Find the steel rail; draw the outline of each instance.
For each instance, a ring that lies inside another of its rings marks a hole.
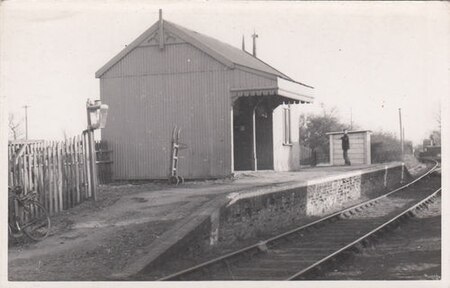
[[[260,247],[265,246],[266,244],[293,234],[322,222],[325,222],[333,218],[335,218],[348,212],[359,208],[371,206],[380,200],[408,187],[434,172],[434,170],[438,167],[439,163],[433,160],[429,161],[435,162],[433,167],[421,176],[406,184],[387,193],[377,197],[349,207],[326,216],[311,222],[275,236],[265,240],[240,249],[221,256],[199,264],[163,277],[156,280],[159,281],[166,281],[177,277],[211,265],[240,254],[256,249],[260,250]]]
[[[300,276],[313,269],[341,253],[348,249],[365,240],[384,228],[405,215],[406,214],[414,210],[437,195],[441,191],[441,187],[419,202],[405,210],[399,214],[376,228],[375,228],[359,238],[336,251],[321,259],[308,267],[303,269],[285,280],[294,280]]]

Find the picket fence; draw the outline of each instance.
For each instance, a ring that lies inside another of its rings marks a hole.
[[[112,168],[111,170],[112,162],[111,155],[113,151],[108,148],[108,141],[96,141],[95,144],[96,157],[98,182],[100,184],[106,184],[112,182]]]
[[[33,141],[13,142],[8,145],[9,169],[9,186],[15,186],[19,185],[23,187],[25,193],[32,191],[37,191],[39,200],[51,214],[53,214],[72,207],[93,196],[90,188],[91,183],[98,183],[92,177],[89,169],[90,165],[89,145],[87,133],[64,141]]]
[[[300,164],[303,165],[309,165],[314,166],[318,164],[329,163],[330,159],[329,153],[329,149],[324,151],[320,149],[317,149],[313,151],[312,149],[306,146],[301,145],[300,148]]]

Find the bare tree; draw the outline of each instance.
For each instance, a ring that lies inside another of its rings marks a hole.
[[[23,132],[22,128],[21,121],[17,120],[16,119],[14,115],[15,114],[9,113],[8,118],[9,138],[15,140],[19,139],[23,137]]]
[[[441,110],[439,106],[439,109],[436,114],[437,115],[435,115],[438,126],[439,132],[441,129]]]
[[[437,129],[434,129],[431,133],[430,137],[429,137],[433,144],[432,145],[440,146],[441,144],[441,108],[439,104],[439,108],[435,114],[435,118],[437,125]]]
[[[338,117],[338,110],[336,106],[329,107],[327,106],[322,102],[321,101],[320,106],[322,110],[322,113],[324,118],[330,118],[337,119]]]

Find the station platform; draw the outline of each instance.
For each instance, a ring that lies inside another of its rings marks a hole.
[[[188,236],[208,219],[208,233],[212,235],[206,242],[214,243],[215,226],[222,217],[218,212],[241,199],[281,191],[309,186],[372,172],[381,171],[402,166],[402,163],[395,163],[372,165],[305,168],[299,171],[289,172],[262,171],[256,172],[238,172],[233,179],[189,182],[178,186],[170,186],[166,184],[150,183],[131,184],[126,183],[102,186],[97,204],[89,201],[53,217],[54,229],[51,236],[41,242],[9,247],[8,264],[10,280],[118,280],[128,278],[142,270],[155,260],[164,258],[165,253]],[[63,258],[68,260],[55,261]]]

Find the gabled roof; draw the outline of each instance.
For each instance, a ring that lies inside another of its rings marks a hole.
[[[220,41],[216,39],[194,31],[188,29],[165,20],[164,26],[167,23],[169,27],[174,28],[180,32],[196,42],[209,48],[215,52],[219,54],[234,64],[242,66],[263,72],[271,74],[291,80],[289,77],[267,64],[261,60],[255,57],[251,54],[226,43]]]
[[[245,67],[293,81],[292,79],[261,60],[253,56],[247,52],[213,38],[188,29],[165,20],[163,22],[163,29],[168,31],[201,50],[223,64],[231,68],[235,68],[237,66],[241,66]],[[158,21],[148,29],[101,68],[97,71],[95,76],[99,78],[112,67],[146,39],[159,29],[160,22]],[[307,85],[297,82],[298,83],[307,87]]]

